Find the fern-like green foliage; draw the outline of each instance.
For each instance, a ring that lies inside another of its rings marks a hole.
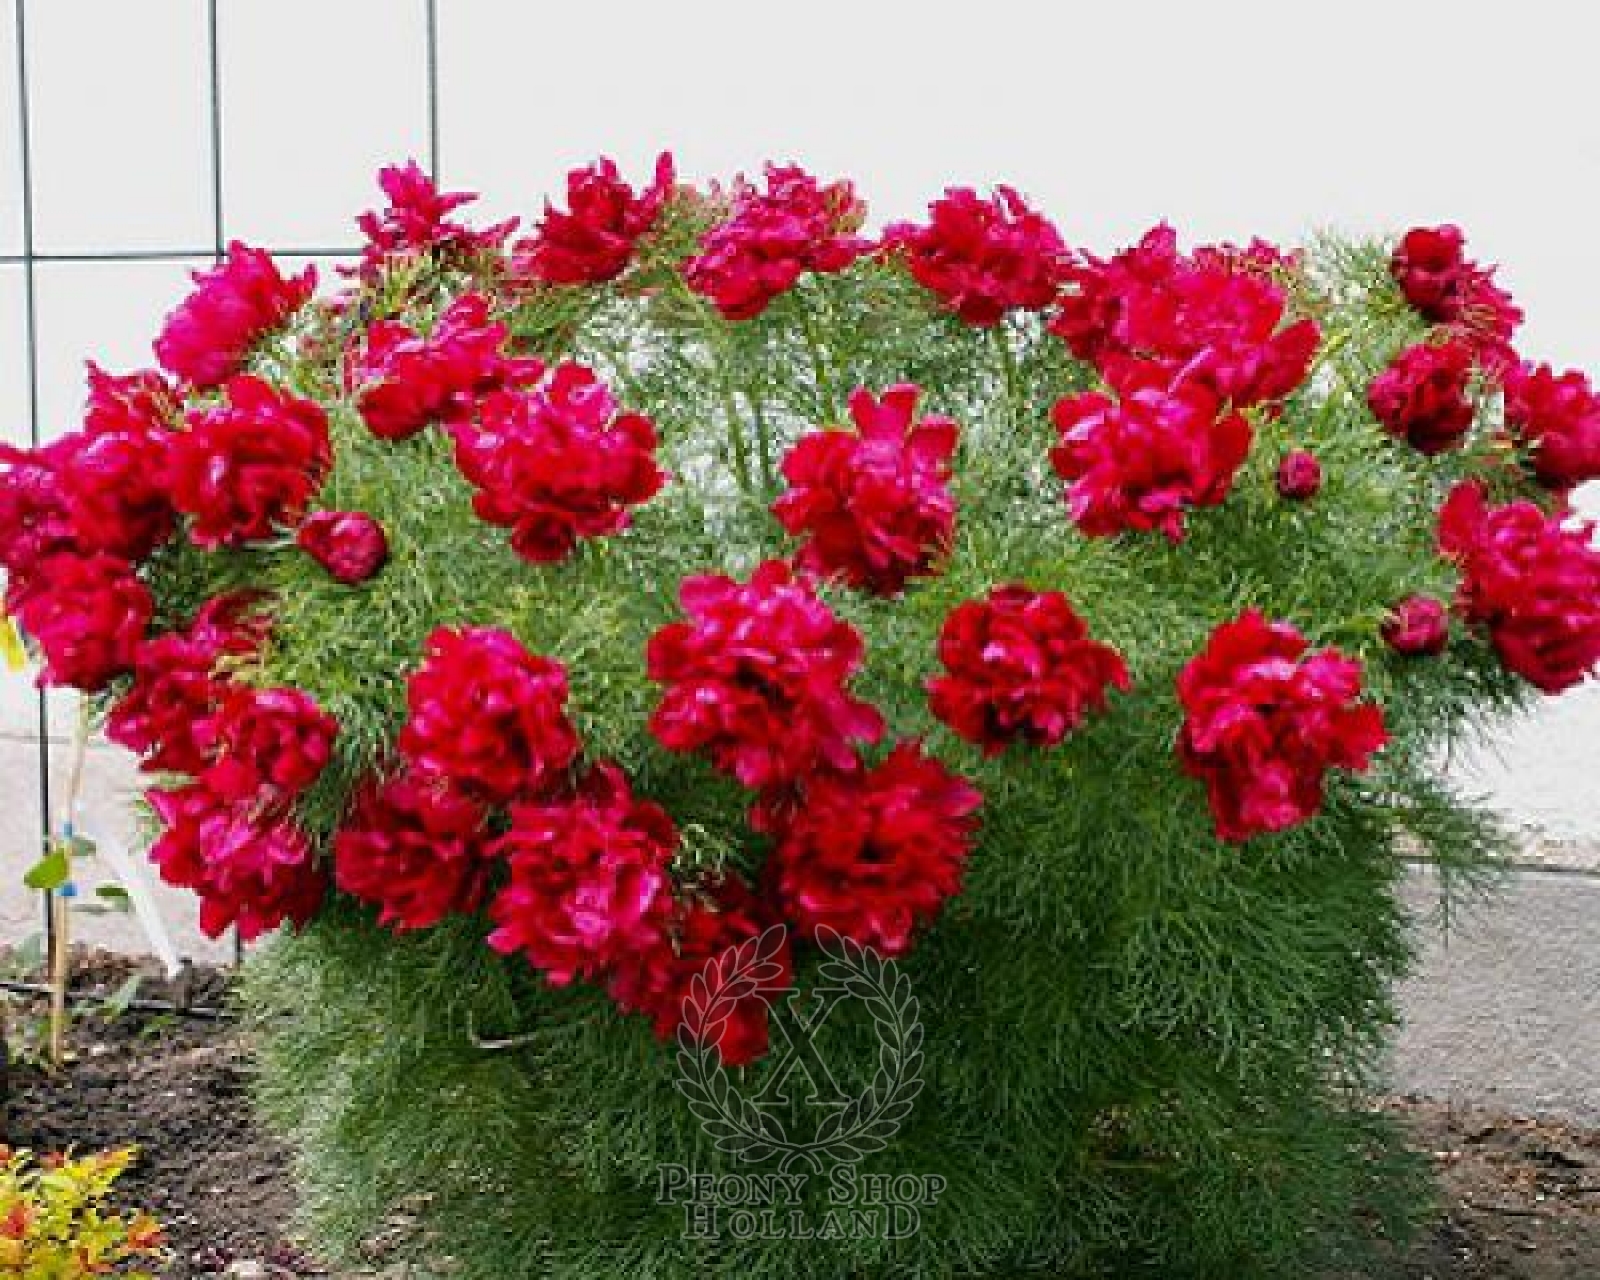
[[[1314,373],[1277,415],[1257,414],[1254,451],[1225,506],[1194,513],[1181,546],[1154,535],[1087,539],[1070,523],[1048,461],[1053,400],[1094,380],[1032,314],[978,331],[941,312],[899,266],[866,259],[837,275],[805,278],[757,319],[730,325],[688,290],[674,266],[695,228],[670,225],[626,285],[519,294],[508,317],[522,350],[589,362],[658,427],[672,481],[621,536],[586,543],[565,564],[533,567],[476,518],[441,432],[387,444],[365,431],[327,357],[376,313],[425,324],[469,279],[426,265],[255,356],[261,370],[329,406],[338,460],[320,504],[372,512],[388,530],[394,560],[369,584],[341,587],[292,547],[208,555],[175,543],[154,568],[159,600],[177,616],[216,590],[243,584],[273,591],[275,629],[255,677],[308,690],[342,725],[337,759],[305,804],[304,821],[323,837],[336,826],[353,782],[386,758],[404,713],[404,684],[434,626],[502,625],[570,670],[575,717],[590,755],[616,759],[686,832],[682,867],[758,869],[765,849],[747,825],[748,795],[701,761],[663,751],[644,728],[658,693],[644,675],[646,639],[677,614],[676,588],[686,573],[747,570],[792,548],[769,512],[782,453],[804,430],[841,420],[849,390],[909,381],[961,425],[956,543],[944,571],[891,601],[828,588],[828,599],[868,640],[861,694],[985,793],[984,823],[963,890],[900,967],[919,1000],[923,1089],[894,1139],[862,1172],[940,1174],[949,1186],[908,1239],[689,1241],[681,1206],[657,1203],[660,1165],[738,1172],[738,1158],[717,1151],[678,1087],[676,1052],[590,987],[551,990],[521,961],[492,954],[480,919],[397,938],[347,901],[252,962],[246,991],[260,1034],[265,1112],[296,1142],[309,1220],[328,1249],[346,1255],[403,1198],[426,1195],[426,1248],[465,1277],[798,1277],[1064,1274],[1305,1275],[1405,1226],[1423,1183],[1386,1124],[1362,1107],[1412,949],[1396,891],[1405,852],[1434,858],[1462,884],[1481,878],[1503,837],[1437,780],[1439,752],[1517,706],[1522,692],[1482,642],[1461,634],[1441,660],[1402,660],[1381,644],[1377,626],[1392,602],[1419,591],[1448,597],[1454,573],[1433,551],[1433,513],[1455,480],[1487,470],[1491,405],[1467,449],[1429,460],[1384,437],[1364,406],[1364,387],[1395,351],[1425,331],[1390,281],[1384,245],[1317,242],[1292,282],[1294,302],[1325,334]],[[1369,774],[1331,778],[1325,812],[1311,823],[1239,846],[1216,840],[1202,789],[1177,769],[1175,676],[1217,625],[1252,605],[1362,659],[1393,739]],[[1061,747],[984,757],[931,718],[925,698],[939,628],[952,606],[1005,581],[1064,591],[1094,632],[1127,656],[1135,688]],[[870,1011],[841,1009],[823,1047],[846,1093],[871,1086],[882,1044]],[[1273,487],[1277,460],[1296,445],[1315,449],[1327,480],[1314,502],[1285,503]],[[741,1090],[756,1091],[771,1060],[744,1070]]]

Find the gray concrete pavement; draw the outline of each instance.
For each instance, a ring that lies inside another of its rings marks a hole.
[[[1547,1114],[1600,1125],[1600,876],[1526,869],[1513,874],[1500,893],[1455,917],[1447,934],[1431,921],[1421,924],[1424,949],[1419,971],[1401,990],[1405,1024],[1393,1051],[1392,1076],[1396,1089],[1440,1099],[1502,1107],[1515,1112]],[[1438,901],[1432,874],[1418,871],[1406,895],[1424,921]]]

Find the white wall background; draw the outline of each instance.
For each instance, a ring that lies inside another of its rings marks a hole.
[[[1600,374],[1600,10],[1569,0],[1500,3],[1250,2],[1081,4],[707,0],[569,5],[439,0],[442,169],[447,185],[483,191],[483,214],[534,213],[568,168],[604,151],[641,175],[658,149],[670,146],[690,179],[756,169],[768,157],[856,178],[879,220],[913,214],[946,183],[1013,182],[1048,209],[1070,241],[1110,249],[1167,217],[1190,239],[1261,236],[1290,241],[1321,225],[1361,232],[1456,220],[1526,309],[1525,352]],[[227,233],[265,244],[311,248],[348,244],[380,163],[426,152],[423,0],[220,0]],[[208,247],[212,241],[204,0],[28,0],[38,250]],[[144,362],[160,316],[183,291],[183,266],[145,263],[39,267],[40,411],[47,434],[75,426],[85,355],[121,368]],[[1513,734],[1469,775],[1521,817],[1568,836],[1600,836],[1600,689],[1591,683]],[[28,766],[29,694],[16,677],[0,678],[0,786],[8,864],[36,788]],[[20,252],[14,31],[0,15],[0,255]],[[0,266],[0,435],[24,439],[28,407],[21,355],[21,271]]]

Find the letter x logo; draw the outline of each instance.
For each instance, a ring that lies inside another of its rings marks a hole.
[[[787,1017],[775,1008],[770,1021],[782,1042],[782,1053],[754,1101],[757,1106],[787,1106],[789,1100],[784,1091],[786,1083],[796,1068],[803,1073],[810,1087],[806,1101],[810,1106],[839,1107],[848,1105],[849,1099],[843,1094],[817,1049],[814,1036],[847,992],[841,988],[818,988],[812,992],[810,1002],[797,992],[781,1008],[787,1011]]]

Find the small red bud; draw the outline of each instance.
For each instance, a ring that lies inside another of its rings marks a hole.
[[[361,512],[318,511],[308,516],[299,527],[297,544],[336,580],[348,586],[368,580],[380,570],[388,559],[389,549],[384,529],[371,515]]]
[[[1293,450],[1283,457],[1277,473],[1277,489],[1281,496],[1288,500],[1299,501],[1310,499],[1318,493],[1322,484],[1322,472],[1320,464],[1314,454],[1304,450]]]
[[[1417,595],[1406,598],[1395,605],[1381,625],[1380,633],[1384,641],[1397,653],[1408,656],[1435,656],[1444,650],[1448,641],[1449,624],[1446,606],[1435,598]]]

